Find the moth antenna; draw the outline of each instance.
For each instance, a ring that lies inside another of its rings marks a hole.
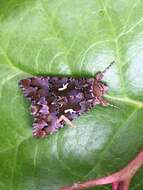
[[[102,74],[106,73],[106,71],[110,69],[110,68],[115,62],[116,61],[112,61],[102,72]]]
[[[102,72],[98,72],[95,76],[95,80],[100,81],[101,81],[104,76],[104,75],[109,68],[116,62],[114,61],[112,61]]]

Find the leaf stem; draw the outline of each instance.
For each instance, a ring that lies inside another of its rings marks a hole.
[[[67,187],[64,187],[59,190],[79,190],[86,189],[101,185],[112,184],[112,190],[128,190],[130,185],[131,180],[132,178],[139,169],[143,164],[143,151],[142,149],[135,158],[125,167],[119,171],[110,175],[106,177],[101,178],[87,181],[82,183],[76,183],[71,186]]]

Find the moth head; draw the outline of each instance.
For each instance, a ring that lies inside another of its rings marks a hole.
[[[101,81],[103,79],[104,75],[102,72],[98,72],[95,77],[96,82],[97,81]]]
[[[103,76],[100,72],[98,75],[97,73],[95,80],[94,78],[93,87],[93,93],[96,98],[102,97],[104,93],[108,90],[108,86],[102,81]]]
[[[98,72],[95,77],[93,84],[93,92],[94,96],[98,98],[102,96],[103,96],[103,95],[108,89],[108,87],[102,80],[104,76],[104,75],[107,71],[114,63],[116,61],[112,61],[102,72]]]

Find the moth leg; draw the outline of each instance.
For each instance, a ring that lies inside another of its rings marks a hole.
[[[110,106],[114,108],[118,108],[118,109],[120,108],[110,103],[105,99],[103,97],[99,97],[101,98],[98,98],[98,100],[102,106]]]
[[[103,98],[99,98],[101,99],[99,100],[101,105],[104,106],[108,106],[109,104],[109,102]]]
[[[34,122],[32,128],[32,133],[34,137],[43,137],[47,136],[47,134],[45,130],[41,130],[44,128],[40,126],[41,125],[36,122]]]
[[[57,122],[60,123],[62,121],[63,121],[68,125],[71,127],[75,127],[75,125],[73,125],[73,123],[66,117],[67,116],[61,115],[58,120]]]
[[[97,104],[99,104],[103,106],[108,106],[109,104],[109,102],[101,96],[97,97],[96,97],[94,101],[95,106]]]
[[[38,131],[34,130],[32,132],[33,136],[36,137],[43,137],[47,136],[47,134],[44,130],[38,129],[36,130]]]

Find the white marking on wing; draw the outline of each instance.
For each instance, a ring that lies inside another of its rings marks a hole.
[[[58,89],[58,91],[62,91],[66,89],[67,89],[68,83],[64,84],[63,83],[63,87]]]
[[[63,111],[66,113],[70,112],[72,115],[72,113],[76,113],[77,112],[72,109],[67,109]]]

